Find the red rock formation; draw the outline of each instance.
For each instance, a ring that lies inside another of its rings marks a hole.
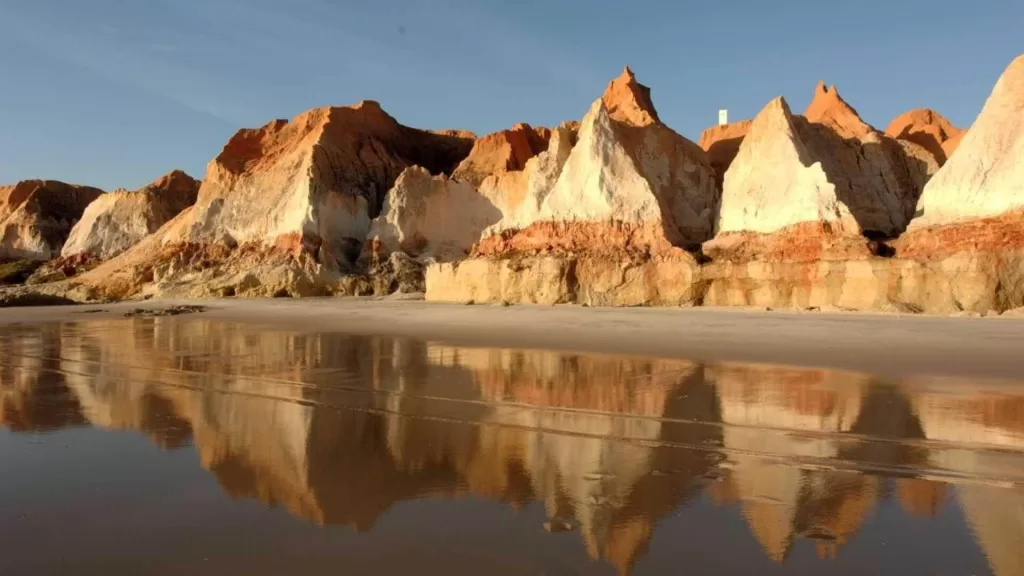
[[[711,171],[706,154],[699,147],[661,123],[651,100],[649,88],[638,82],[628,66],[620,76],[613,80],[583,122],[580,137],[589,139],[575,147],[542,211],[533,223],[521,229],[508,229],[497,235],[482,239],[475,251],[476,255],[560,253],[571,254],[585,253],[604,254],[616,251],[644,253],[667,252],[700,239],[706,234],[716,193],[709,179]],[[626,163],[637,175],[608,172],[593,189],[590,173],[604,172],[614,163]],[[596,146],[609,148],[609,152],[595,152],[601,157],[591,158],[586,156]],[[634,180],[645,183],[647,190],[635,189]],[[611,213],[596,216],[602,210],[607,211],[610,205]],[[623,178],[623,182],[615,182],[611,178]],[[664,166],[657,159],[668,159]],[[688,200],[694,205],[682,207]]]
[[[956,135],[951,137],[942,144],[943,153],[947,159],[950,158],[959,146],[961,141],[967,133],[967,130],[962,130]]]
[[[792,115],[783,98],[771,102],[746,129],[746,135],[725,177],[715,239],[703,245],[705,252],[720,260],[777,262],[858,259],[870,257],[873,252],[864,236],[895,236],[905,228],[929,172],[938,168],[928,152],[911,143],[900,143],[875,130],[861,119],[854,108],[841,98],[836,88],[819,83],[804,117]]]
[[[484,179],[492,175],[500,175],[507,172],[523,170],[528,160],[547,149],[551,134],[551,130],[547,128],[533,128],[527,124],[520,123],[509,129],[490,134],[476,140],[467,158],[463,160],[453,174],[453,178],[466,181],[478,187]]]
[[[861,138],[874,132],[873,128],[862,120],[856,110],[841,97],[835,85],[827,87],[823,80],[818,82],[811,102],[806,109],[803,115],[809,121],[829,126],[844,138]]]
[[[851,207],[863,230],[877,232],[892,237],[903,231],[911,218],[924,184],[937,168],[929,158],[923,158],[862,120],[856,110],[841,97],[835,85],[826,88],[823,82],[819,82],[813,99],[803,114],[810,125],[802,127],[803,136],[811,148],[817,152],[815,159],[820,160],[831,181],[837,185],[841,199]]]
[[[904,113],[893,119],[885,131],[891,137],[916,143],[932,153],[940,164],[944,164],[948,156],[945,146],[946,141],[962,136],[963,130],[955,127],[942,115],[930,109],[915,109]],[[955,150],[955,143],[949,147]]]
[[[661,123],[650,96],[650,88],[637,82],[634,73],[627,65],[622,74],[611,82],[604,93],[601,99],[610,117],[614,120],[635,126],[645,126]]]
[[[89,204],[103,193],[100,189],[83,186],[71,185],[56,181],[26,180],[11,186],[0,186],[0,258],[15,259],[48,260],[59,253],[71,230]]]

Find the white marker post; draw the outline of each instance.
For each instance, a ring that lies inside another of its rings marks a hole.
[[[719,125],[724,125],[728,124],[728,111],[725,109],[720,109],[718,115],[718,121]]]

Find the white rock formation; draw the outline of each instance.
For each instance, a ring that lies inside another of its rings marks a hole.
[[[980,114],[970,129],[962,138],[956,151],[926,186],[917,207],[917,217],[911,222],[911,229],[950,224],[975,219],[994,217],[1024,208],[1024,55],[1016,58],[1000,77]]]
[[[278,120],[257,129],[239,130],[209,165],[195,204],[142,243],[107,263],[78,277],[78,281],[112,297],[125,297],[145,290],[199,297],[211,295],[306,295],[331,293],[342,272],[357,259],[373,218],[381,210],[385,194],[404,169],[417,164],[435,173],[450,173],[470,151],[473,140],[466,133],[435,133],[402,126],[375,102],[365,101],[350,107],[317,108],[296,116],[292,121]]]
[[[547,149],[527,161],[522,171],[487,178],[480,184],[479,191],[503,211],[503,218],[493,226],[483,232],[482,238],[506,230],[524,228],[538,219],[545,200],[555,185],[577,141],[579,126],[575,121],[563,124],[552,130]]]
[[[61,256],[66,258],[85,253],[100,259],[109,259],[130,248],[195,202],[200,183],[181,171],[173,171],[139,190],[132,192],[120,190],[100,196],[87,207],[79,221],[72,230],[61,252]]]
[[[835,229],[859,234],[860,229],[849,208],[837,198],[835,185],[830,182],[820,162],[814,160],[800,136],[787,103],[781,96],[769,103],[754,119],[736,157],[725,174],[721,204],[715,233],[744,232],[771,233],[802,223],[828,222],[834,224]]]
[[[368,244],[380,244],[372,248],[376,251],[393,252],[400,251],[417,258],[446,261],[464,258],[484,229],[500,220],[502,213],[492,202],[469,183],[442,176],[433,176],[426,170],[417,166],[405,169],[386,197],[381,215],[373,221],[368,238]]]
[[[541,203],[553,186],[575,140],[576,129],[570,122],[551,130],[544,128],[534,129],[524,124],[480,138],[469,155],[449,178],[443,175],[433,176],[418,166],[406,169],[389,192],[380,216],[374,220],[367,238],[367,248],[378,257],[390,252],[400,251],[420,260],[450,261],[464,258],[480,238],[525,221],[531,223],[539,211]],[[548,148],[534,155],[543,146]]]
[[[711,234],[713,212],[717,199],[713,171],[704,152],[695,144],[680,136],[659,121],[646,87],[638,83],[628,67],[622,75],[612,81],[602,98],[594,102],[581,123],[578,138],[553,188],[543,202],[534,222],[611,224],[624,223],[641,227],[664,227],[664,233],[673,245],[700,243]],[[520,227],[527,222],[525,217],[517,216]]]

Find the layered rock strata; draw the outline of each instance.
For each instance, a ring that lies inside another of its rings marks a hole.
[[[722,254],[741,244],[748,249],[742,259],[757,251],[774,258],[775,246],[790,247],[795,240],[801,244],[801,250],[789,249],[795,259],[819,258],[837,243],[852,237],[894,237],[905,229],[927,176],[939,166],[926,152],[890,139],[862,121],[856,111],[840,97],[836,89],[820,83],[804,117],[793,115],[783,98],[775,99],[757,115],[724,178],[721,205],[716,224],[716,239],[704,247]]]
[[[224,295],[295,296],[332,293],[342,273],[352,269],[370,227],[371,219],[381,211],[386,193],[404,169],[416,165],[436,174],[451,173],[471,150],[473,139],[461,132],[430,132],[404,127],[383,111],[376,102],[365,101],[353,106],[313,109],[289,121],[277,120],[257,129],[239,130],[210,164],[195,203],[133,249],[81,277],[80,282],[104,297],[127,297],[146,293],[194,296]]]
[[[867,232],[849,204],[851,218],[845,215],[841,198],[838,212],[825,212],[820,243],[804,230],[769,241],[759,237],[753,257],[738,251],[721,237],[710,243],[710,254],[723,245],[740,256],[714,262],[702,270],[706,288],[704,305],[748,305],[790,307],[825,307],[943,313],[1003,311],[1024,305],[1024,219],[1021,214],[1021,160],[1024,156],[1024,57],[1017,59],[1002,76],[976,122],[957,151],[925,186],[908,230],[890,246],[856,236]],[[743,164],[738,158],[726,178],[722,218],[729,215],[728,204],[735,193],[735,178]],[[750,217],[750,201],[739,201],[737,213]],[[743,146],[756,142],[749,135]]]
[[[710,235],[717,196],[712,168],[703,150],[662,124],[651,101],[648,88],[638,83],[628,67],[591,106],[580,126],[577,138],[554,179],[555,170],[541,170],[543,183],[531,189],[534,194],[488,231],[476,246],[469,260],[430,266],[426,278],[428,300],[479,301],[501,300],[551,303],[574,302],[598,305],[691,304],[695,297],[690,280],[697,270],[697,260],[683,248],[696,246]],[[547,152],[550,169],[566,151],[553,148],[566,143],[553,139]]]

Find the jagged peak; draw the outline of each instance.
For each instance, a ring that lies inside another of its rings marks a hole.
[[[615,120],[637,126],[644,126],[661,122],[650,96],[650,88],[636,81],[636,76],[627,65],[618,77],[611,81],[602,96],[602,101],[611,118]]]
[[[828,125],[841,133],[861,137],[875,130],[862,120],[858,112],[841,97],[835,83],[828,87],[824,81],[820,80],[816,86],[814,96],[804,113],[804,117],[809,121]]]
[[[757,132],[761,130],[764,125],[775,125],[783,122],[788,124],[792,123],[793,115],[790,106],[784,97],[778,96],[763,107],[750,123],[748,127],[748,133]]]

